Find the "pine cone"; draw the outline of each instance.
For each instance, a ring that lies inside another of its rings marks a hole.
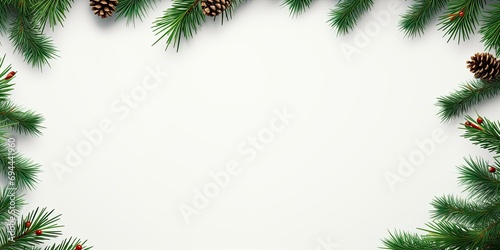
[[[231,3],[231,0],[202,0],[201,3],[202,9],[204,14],[208,16],[212,16],[214,17],[220,14],[227,9],[228,9]]]
[[[495,56],[489,53],[477,53],[473,56],[472,56],[470,61],[467,61],[467,68],[469,68],[472,73],[474,73],[475,78],[483,79],[488,81],[493,79],[500,75],[500,61],[496,60]]]
[[[119,1],[115,0],[90,0],[90,6],[91,6],[94,13],[102,18],[106,18],[111,16],[114,12]]]

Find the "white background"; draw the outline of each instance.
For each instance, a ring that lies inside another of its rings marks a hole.
[[[18,103],[42,113],[46,119],[42,136],[38,138],[19,137],[18,149],[44,167],[36,190],[28,192],[26,212],[38,206],[53,208],[62,215],[65,236],[78,236],[87,240],[98,249],[164,249],[257,250],[375,249],[382,246],[381,239],[388,236],[388,230],[399,229],[417,232],[429,219],[430,202],[434,196],[459,192],[456,166],[463,163],[463,156],[489,155],[460,137],[460,118],[443,124],[437,116],[436,98],[449,92],[473,77],[465,67],[465,61],[474,53],[484,51],[478,35],[460,45],[450,41],[432,25],[422,38],[406,39],[396,26],[408,2],[391,14],[389,23],[378,23],[372,14],[389,11],[389,1],[377,1],[372,11],[363,17],[356,29],[347,36],[337,36],[326,22],[333,1],[315,1],[310,10],[294,19],[278,1],[252,1],[239,8],[231,21],[223,23],[208,21],[194,38],[182,43],[179,54],[173,49],[164,50],[164,41],[151,47],[156,38],[150,24],[172,3],[162,1],[145,21],[127,26],[125,21],[103,20],[93,15],[86,1],[76,1],[63,26],[50,33],[58,47],[60,56],[41,72],[26,65],[4,36],[1,41],[3,51],[18,73],[12,98]],[[241,164],[241,172],[187,224],[178,209],[181,204],[192,205],[193,189],[202,189],[211,182],[210,173],[220,171],[233,159]],[[240,144],[269,126],[275,110],[284,107],[295,116],[283,132],[276,133],[272,141],[250,163],[238,150]],[[59,178],[54,168],[55,162],[64,164],[69,148],[74,149],[87,138],[81,132],[96,129],[102,119],[110,119],[114,127],[81,163]],[[414,170],[391,188],[385,177],[389,173],[397,174],[401,159],[421,151],[415,141],[430,140],[434,130],[443,130],[444,142],[434,143],[435,147]],[[123,119],[111,106],[138,88],[149,75],[148,68],[169,73]],[[490,100],[477,108],[479,113],[491,119],[500,119],[495,107],[499,102]],[[354,40],[370,28],[373,34],[362,46]],[[341,49],[348,45],[357,47],[359,52],[347,57]],[[329,248],[322,247],[322,242],[329,242]]]

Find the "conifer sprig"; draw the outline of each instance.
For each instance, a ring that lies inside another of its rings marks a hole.
[[[289,6],[288,7],[292,16],[296,16],[300,14],[310,7],[311,3],[312,5],[312,0],[284,0],[283,4],[281,5],[285,6]]]
[[[474,33],[479,24],[479,21],[481,17],[481,13],[485,6],[487,0],[456,0],[452,1],[449,1],[448,4],[447,12],[439,18],[440,20],[440,26],[439,30],[445,31],[445,35],[449,36],[448,42],[452,39],[459,42],[464,41],[470,38],[470,35]],[[463,15],[459,15],[462,11]]]
[[[22,207],[26,204],[23,198],[23,196],[18,193],[16,189],[7,185],[5,188],[0,189],[0,225],[5,225],[11,218],[13,216],[15,217],[19,215]],[[13,206],[11,205],[11,201],[15,205]]]
[[[431,211],[432,221],[426,224],[427,228],[418,228],[426,234],[420,235],[403,232],[390,233],[388,238],[382,241],[385,249],[469,249],[473,250],[492,249],[499,249],[500,245],[500,170],[500,163],[497,157],[495,164],[491,164],[481,158],[470,158],[465,158],[465,164],[459,167],[459,182],[466,193],[466,198],[449,195],[437,197],[430,204],[435,208]],[[493,122],[483,117],[474,120],[467,115],[465,126],[465,137],[473,143],[498,154],[498,150],[500,143],[500,122]]]
[[[469,126],[464,126],[465,132],[463,137],[469,140],[474,144],[480,146],[480,147],[496,154],[500,156],[500,122],[496,121],[496,122],[490,120],[485,117],[482,117],[482,123],[477,125],[478,128]],[[476,123],[476,120],[470,116],[466,116],[466,121],[470,123]]]
[[[422,35],[424,32],[426,27],[439,12],[446,8],[448,0],[415,0],[413,4],[409,8],[406,13],[402,15],[402,18],[399,24],[400,28],[405,34],[406,36],[413,37]]]
[[[483,12],[483,24],[481,28],[480,27],[480,32],[482,36],[481,42],[483,42],[485,46],[486,50],[496,51],[497,56],[500,56],[500,3],[492,4],[491,8]]]
[[[461,85],[459,89],[445,96],[439,97],[436,105],[440,108],[438,114],[443,121],[448,121],[463,114],[471,108],[484,100],[489,99],[500,94],[500,77],[492,81],[488,81],[477,79],[469,81]]]
[[[13,183],[15,184],[15,188],[24,189],[34,189],[39,180],[38,180],[37,176],[41,171],[41,166],[30,159],[25,157],[16,151],[11,154],[5,145],[0,145],[0,173],[7,181],[11,175],[9,175],[9,171],[12,171],[14,174]]]
[[[370,10],[373,5],[373,0],[343,0],[338,3],[332,11],[331,9],[329,22],[331,26],[337,29],[337,34],[347,34],[351,30],[352,30],[362,15],[366,12]]]
[[[131,23],[131,22],[135,24],[135,21],[138,19],[143,22],[143,18],[147,16],[149,11],[156,6],[156,0],[120,0],[116,10],[117,15],[116,19],[125,18],[127,19],[127,24]]]

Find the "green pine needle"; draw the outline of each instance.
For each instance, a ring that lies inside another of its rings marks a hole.
[[[40,126],[44,119],[42,115],[38,114],[31,110],[24,110],[10,101],[6,101],[4,102],[0,102],[0,125],[11,124],[10,128],[19,133],[33,136],[37,136],[41,134],[41,130],[44,126]]]
[[[464,41],[470,38],[470,35],[475,33],[476,28],[478,25],[482,14],[481,13],[485,5],[486,0],[454,0],[448,2],[448,9],[446,13],[440,17],[440,26],[439,30],[445,31],[445,36],[449,36],[448,41],[452,40],[450,39],[457,40],[459,44],[461,40]],[[460,18],[459,13],[463,11],[464,15]]]
[[[492,81],[477,80],[470,81],[460,86],[460,89],[453,92],[446,96],[439,97],[436,105],[440,108],[439,115],[443,121],[448,121],[463,114],[471,108],[484,100],[489,99],[500,94],[500,77]]]
[[[57,57],[56,53],[56,49],[52,42],[48,37],[41,33],[41,28],[35,21],[26,16],[16,15],[15,19],[10,28],[10,39],[13,44],[15,51],[19,51],[24,57],[26,62],[32,66],[40,68],[44,65],[48,65],[50,59],[53,59]]]
[[[77,238],[73,238],[71,237],[68,239],[66,239],[61,242],[62,243],[56,244],[51,245],[53,246],[48,246],[43,249],[46,250],[74,250],[76,245],[82,245],[82,250],[87,250],[92,249],[92,246],[86,246],[86,241],[87,240],[83,241]],[[41,248],[37,248],[37,249],[41,250]]]
[[[9,241],[7,237],[8,233],[4,227],[0,232],[0,249],[5,250],[36,249],[36,246],[43,244],[48,241],[61,235],[61,231],[59,230],[62,226],[57,224],[60,218],[60,215],[53,216],[53,211],[46,211],[46,207],[41,209],[37,208],[37,209],[29,213],[26,217],[22,216],[16,225],[14,241]],[[26,221],[31,221],[31,227],[27,228],[25,226]],[[34,234],[36,230],[42,230],[42,234],[38,235]]]
[[[386,246],[381,249],[404,250],[414,249],[425,250],[439,250],[442,248],[437,247],[435,243],[420,235],[406,232],[397,231],[393,233],[389,232],[389,238],[383,240],[383,244]]]
[[[480,33],[483,35],[481,40],[484,44],[487,50],[491,50],[495,51],[497,56],[500,56],[500,4],[493,4],[491,8],[484,13],[484,18],[483,23],[480,29]]]
[[[127,25],[131,22],[135,24],[135,21],[138,19],[143,22],[143,18],[147,16],[149,11],[155,7],[156,7],[156,0],[120,0],[116,11],[117,15],[116,19],[123,18],[127,18]]]
[[[493,174],[488,172],[488,167],[491,165],[483,159],[477,158],[476,159],[470,158],[465,158],[466,164],[459,167],[460,176],[459,177],[459,181],[462,186],[464,186],[464,190],[468,193],[470,197],[480,201],[493,201],[499,199],[500,191],[500,177],[498,177],[498,174]]]
[[[404,31],[405,35],[411,37],[419,36],[423,34],[426,27],[435,16],[442,10],[447,6],[448,0],[414,0],[416,1],[412,4],[404,15],[402,15],[402,19],[399,24],[401,30]]]
[[[331,10],[329,22],[331,26],[337,29],[337,34],[346,34],[353,29],[357,22],[364,13],[370,10],[373,5],[373,0],[343,0],[337,4],[335,8]]]
[[[38,175],[41,171],[41,166],[29,159],[23,156],[16,151],[9,150],[4,143],[0,148],[0,173],[10,184],[9,178],[13,178],[12,179],[15,188],[24,189],[34,189],[36,184],[38,183]],[[9,174],[9,171],[13,171],[13,175]]]
[[[464,126],[465,132],[463,137],[469,140],[474,144],[480,146],[480,147],[496,154],[500,156],[500,122],[495,122],[490,120],[485,117],[482,117],[483,123],[479,125],[480,129],[474,127],[468,126]],[[466,121],[476,124],[476,120],[469,116],[466,116]]]
[[[159,37],[155,44],[165,37],[168,37],[166,42],[167,48],[171,45],[179,50],[180,43],[183,36],[185,39],[192,38],[202,24],[206,19],[199,4],[200,0],[174,0],[171,8],[167,9],[162,16],[156,19],[153,25],[154,32],[161,37]]]
[[[66,14],[69,10],[74,0],[39,0],[34,3],[33,7],[33,12],[36,16],[36,21],[42,25],[48,22],[52,30],[58,23],[63,27],[63,22],[66,18]]]
[[[9,187],[8,186],[0,190],[0,225],[5,225],[11,218],[11,216],[17,217],[22,207],[26,204],[24,200],[22,195],[20,195],[15,188]],[[11,205],[11,201],[13,201],[13,206]]]
[[[288,7],[292,16],[296,16],[300,14],[310,7],[312,0],[284,0],[283,5]]]

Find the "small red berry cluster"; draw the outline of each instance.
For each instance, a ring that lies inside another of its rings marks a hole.
[[[484,129],[480,126],[484,121],[482,117],[478,117],[476,120],[476,122],[477,124],[474,123],[469,121],[467,121],[463,124],[467,127],[471,127],[479,130],[483,130]]]

